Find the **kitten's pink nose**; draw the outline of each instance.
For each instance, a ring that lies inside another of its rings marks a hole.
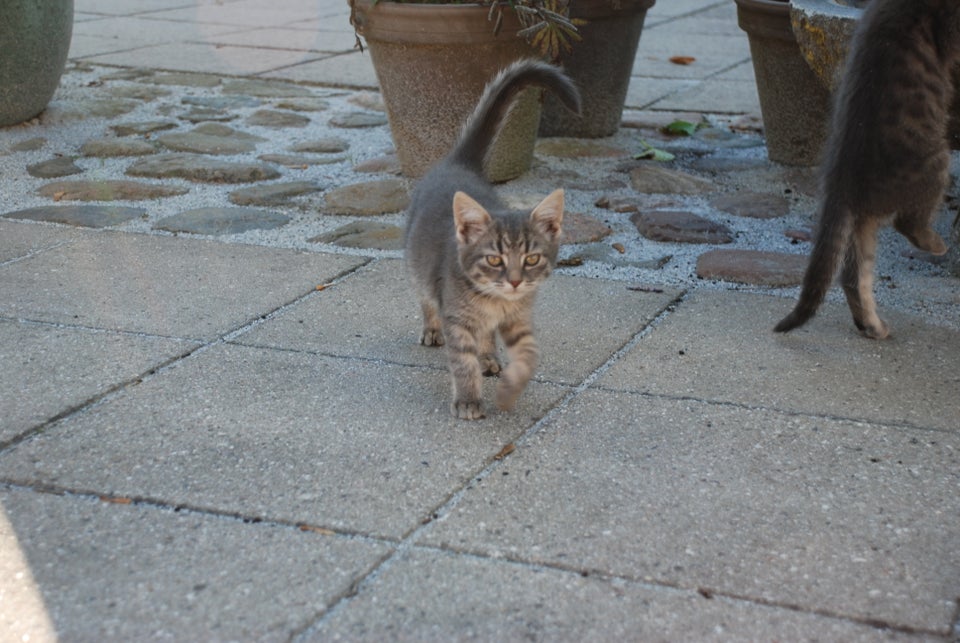
[[[509,283],[514,287],[512,288],[517,289],[522,282],[521,280],[510,280]]]

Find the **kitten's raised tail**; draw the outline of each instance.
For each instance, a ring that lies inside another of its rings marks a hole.
[[[804,324],[812,318],[822,303],[833,282],[834,277],[848,247],[853,226],[853,214],[848,205],[838,203],[835,199],[827,198],[821,209],[819,227],[804,278],[801,292],[798,301],[793,310],[776,325],[773,331],[780,332],[787,332]]]
[[[557,67],[535,59],[522,59],[504,69],[488,83],[475,109],[466,122],[456,144],[447,158],[480,173],[490,145],[519,92],[530,85],[539,85],[553,92],[565,107],[578,114],[582,111],[579,91],[570,79]]]

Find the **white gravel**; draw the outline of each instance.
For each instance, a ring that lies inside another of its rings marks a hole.
[[[112,119],[69,116],[88,102],[106,96],[105,90],[135,83],[121,80],[100,81],[115,69],[99,67],[68,70],[47,115],[33,122],[0,130],[0,175],[2,179],[3,212],[51,204],[35,191],[47,181],[28,176],[25,167],[60,155],[75,156],[86,140],[111,136],[110,124],[173,119],[190,108],[180,103],[183,96],[218,96],[220,88],[164,86],[171,94],[142,104],[127,114]],[[563,273],[635,283],[690,288],[749,290],[794,298],[797,288],[764,288],[701,280],[695,276],[696,257],[713,246],[651,242],[639,235],[627,215],[595,207],[599,196],[639,196],[629,188],[615,190],[567,190],[568,211],[591,215],[607,223],[615,232],[600,244],[623,244],[624,254],[612,251],[608,262],[587,261],[581,266],[561,269]],[[358,129],[334,128],[327,123],[334,114],[362,109],[350,101],[353,92],[312,87],[312,92],[330,102],[329,110],[307,113],[314,123],[306,128],[272,129],[245,125],[244,118],[258,109],[269,108],[277,100],[264,97],[262,106],[233,109],[238,118],[224,124],[266,138],[253,153],[218,158],[234,161],[255,161],[261,154],[286,153],[298,142],[332,136],[348,140],[350,147],[341,162],[298,169],[282,168],[280,182],[310,180],[326,189],[385,176],[356,174],[354,165],[392,150],[388,128]],[[882,308],[895,308],[920,315],[929,322],[960,329],[960,279],[952,277],[939,265],[903,255],[910,247],[903,238],[887,229],[882,235],[878,267],[877,299]],[[682,208],[726,225],[735,232],[735,242],[723,247],[805,254],[810,244],[794,244],[783,233],[788,228],[810,228],[815,204],[813,198],[794,195],[789,216],[770,220],[751,219],[718,212],[701,197],[669,197],[670,209]],[[354,250],[307,241],[341,226],[355,218],[317,214],[324,192],[294,199],[295,206],[272,208],[293,217],[290,223],[278,229],[218,237],[219,241],[382,257],[401,257],[397,251]],[[577,181],[600,185],[623,159],[564,159],[537,155],[534,171],[501,187],[507,198],[526,203],[545,195],[567,176],[578,175]],[[163,183],[188,187],[189,193],[156,201],[111,203],[146,208],[148,217],[119,226],[119,230],[151,234],[170,234],[152,229],[157,220],[190,209],[213,206],[228,207],[227,193],[242,186],[196,183],[168,178]],[[79,157],[76,162],[86,172],[62,179],[123,179],[132,158],[103,159]],[[783,191],[783,183],[773,181],[774,172],[745,172],[715,179],[727,189],[739,188],[767,192]],[[698,154],[711,153],[712,146],[689,138],[673,145],[679,151],[677,168]],[[640,132],[624,128],[607,143],[629,150],[640,150]],[[10,152],[11,145],[39,136],[47,142],[37,151]],[[763,147],[723,150],[723,154],[763,159]],[[657,259],[666,255],[673,257],[661,269],[644,269],[629,264]],[[364,218],[402,226],[403,214]],[[953,213],[944,213],[937,225],[946,238]],[[582,252],[580,246],[564,246],[563,258]],[[180,120],[180,132],[195,126]],[[830,299],[843,299],[838,291]]]

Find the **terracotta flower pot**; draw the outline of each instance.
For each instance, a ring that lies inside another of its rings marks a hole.
[[[447,5],[398,3],[386,1],[355,0],[353,20],[358,33],[366,40],[386,107],[392,134],[403,173],[412,177],[421,176],[451,148],[465,120],[473,110],[487,82],[499,71],[517,59],[537,56],[519,32],[521,27],[513,12],[505,7],[502,27],[496,36],[493,32],[493,23],[488,20],[489,8],[478,5]],[[489,180],[502,181],[517,177],[530,168],[540,115],[540,89],[523,92],[493,147],[486,170]]]
[[[7,0],[2,6],[0,21],[0,127],[16,124],[34,117],[44,109],[54,94],[63,72],[71,40],[73,21],[73,0]]]
[[[583,107],[581,116],[570,113],[554,96],[546,95],[540,127],[540,135],[591,138],[610,136],[616,133],[619,127],[632,69],[647,10],[654,5],[655,0],[621,0],[618,4],[611,0],[574,0],[570,6],[570,17],[585,19],[588,23],[577,28],[582,40],[573,44],[572,51],[562,54],[561,64],[582,92]]]
[[[802,56],[791,27],[790,6],[787,0],[736,0],[739,25],[748,35],[767,143],[768,156],[771,160],[790,165],[815,165],[819,163],[821,150],[826,133],[830,107],[829,93]]]

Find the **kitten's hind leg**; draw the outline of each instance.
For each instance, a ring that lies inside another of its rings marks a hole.
[[[909,240],[913,245],[934,255],[944,255],[947,251],[947,246],[943,239],[931,226],[934,211],[924,212],[919,210],[910,212],[898,213],[893,222],[894,228]]]
[[[842,286],[855,324],[864,336],[873,339],[884,339],[890,334],[887,324],[878,316],[873,291],[873,277],[879,220],[871,217],[862,217],[857,222],[851,236],[851,242],[845,257],[841,278]]]
[[[496,336],[494,332],[490,332],[481,342],[479,348],[479,359],[481,368],[484,376],[491,376],[496,375],[501,372],[501,365],[497,356]]]
[[[426,298],[421,298],[421,304],[423,319],[423,329],[420,340],[421,344],[427,346],[442,346],[444,341],[438,309],[437,305],[432,301]]]

